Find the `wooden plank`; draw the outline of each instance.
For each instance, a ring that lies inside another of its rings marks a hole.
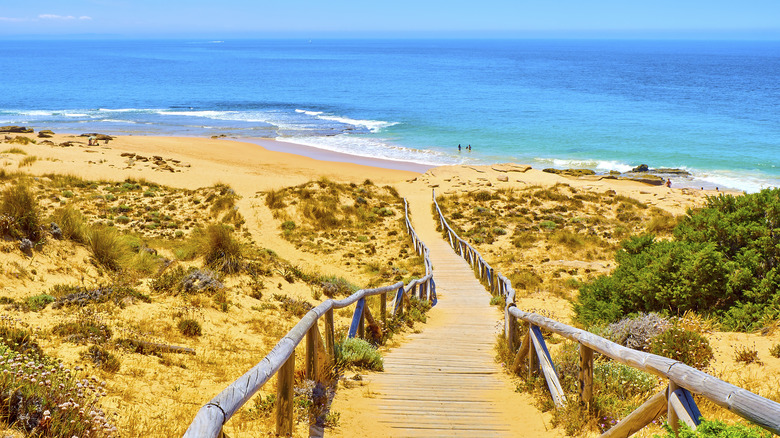
[[[539,327],[531,325],[530,330],[530,335],[532,343],[539,361],[540,367],[547,383],[548,388],[556,406],[561,407],[566,403],[566,399],[556,371],[548,350],[544,341],[543,336]]]
[[[638,408],[606,432],[601,435],[601,438],[627,438],[647,425],[667,411],[666,394],[666,388],[649,399]]]
[[[294,381],[295,363],[295,353],[294,349],[291,355],[280,369],[277,375],[277,387],[276,408],[275,423],[277,436],[288,436],[292,434],[294,425],[293,412]]]

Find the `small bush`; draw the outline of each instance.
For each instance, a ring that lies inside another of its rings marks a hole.
[[[19,168],[23,167],[27,167],[30,166],[37,161],[37,157],[35,156],[26,156],[19,162],[18,166]]]
[[[96,262],[105,268],[114,271],[120,268],[123,260],[128,254],[127,248],[123,244],[122,240],[113,228],[93,227],[87,232],[88,245]]]
[[[336,345],[336,350],[337,364],[341,367],[350,369],[353,368],[370,370],[375,371],[383,371],[383,359],[380,353],[368,342],[362,339],[356,338],[347,338]]]
[[[225,273],[237,273],[241,268],[243,257],[241,246],[232,236],[232,231],[227,227],[217,224],[212,224],[207,228],[204,242],[203,251],[207,265],[212,268]]]
[[[695,431],[690,429],[687,425],[681,424],[679,435],[676,435],[668,425],[664,426],[666,432],[663,436],[654,435],[654,438],[771,438],[773,435],[769,432],[754,426],[748,426],[740,424],[729,425],[717,420],[703,420],[697,427]]]
[[[24,300],[23,309],[35,312],[42,310],[49,304],[55,301],[55,299],[53,296],[43,293],[45,294],[41,294],[28,297]]]
[[[164,293],[176,294],[180,291],[184,277],[189,273],[181,266],[179,265],[167,270],[158,276],[151,279],[149,285],[149,286],[152,291]]]
[[[86,220],[81,212],[69,204],[68,206],[55,210],[52,215],[51,220],[57,224],[61,230],[63,238],[69,239],[79,243],[87,243],[88,227]]]
[[[27,238],[34,242],[38,242],[42,237],[39,211],[39,207],[34,195],[28,187],[23,183],[18,183],[4,190],[2,197],[2,204],[0,204],[0,213],[9,216],[13,221],[13,225],[3,231],[11,233],[11,237],[19,239],[23,238]]]
[[[741,362],[747,365],[748,364],[754,363],[759,365],[763,365],[763,362],[759,358],[757,349],[755,347],[737,346],[735,350],[734,358],[736,362]]]
[[[119,370],[120,366],[120,362],[118,358],[103,348],[96,345],[91,345],[86,352],[81,352],[81,357],[90,361],[98,368],[107,372],[113,373]]]
[[[305,314],[314,307],[310,303],[287,296],[279,294],[273,294],[273,299],[281,303],[281,308],[292,315],[299,318],[305,315]]]
[[[190,337],[202,336],[202,329],[201,324],[197,321],[193,319],[183,319],[178,322],[177,326],[180,332],[184,335]]]
[[[353,285],[343,278],[334,276],[323,278],[320,284],[323,294],[331,298],[339,296],[346,296],[351,294],[358,290],[357,286]]]
[[[42,356],[43,352],[39,345],[33,338],[32,332],[17,321],[7,317],[3,317],[0,321],[0,345],[4,345],[7,350],[22,354]]]
[[[698,333],[674,326],[651,340],[649,352],[680,361],[692,367],[702,369],[707,367],[714,355],[707,339]]]
[[[770,349],[770,355],[776,358],[780,358],[780,343],[776,344],[772,347]]]
[[[265,202],[267,206],[271,209],[279,209],[284,207],[285,205],[283,197],[283,191],[277,191],[271,190],[266,193],[266,197]]]
[[[643,313],[633,317],[623,319],[606,327],[606,334],[608,339],[624,346],[642,351],[646,351],[649,347],[651,340],[671,327],[670,321],[657,313]]]

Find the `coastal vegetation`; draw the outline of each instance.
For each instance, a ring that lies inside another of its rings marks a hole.
[[[362,184],[340,184],[323,178],[293,187],[265,192],[265,204],[272,211],[282,237],[292,243],[301,251],[326,257],[345,271],[363,280],[362,284],[367,287],[373,287],[402,280],[406,283],[425,274],[422,260],[414,251],[406,237],[403,200],[392,186],[381,187],[366,179]]]
[[[1,286],[0,369],[5,371],[0,387],[3,419],[9,428],[34,436],[116,436],[181,435],[203,400],[203,392],[215,394],[258,362],[310,308],[323,298],[347,296],[358,289],[347,270],[342,278],[302,269],[252,241],[233,189],[224,184],[192,190],[176,189],[145,180],[92,181],[69,175],[49,174],[37,177],[5,172],[0,177]],[[347,251],[364,251],[369,243],[397,255],[394,265],[385,267],[374,261],[374,273],[361,264],[359,269],[384,284],[420,274],[399,219],[398,201],[380,206],[376,229],[360,222],[361,236],[372,232],[375,238],[346,243]],[[381,353],[375,348],[398,332],[425,319],[426,303],[413,302],[404,316],[367,326],[371,343],[364,345],[345,338],[352,311],[335,312],[337,339],[343,347],[339,368],[381,369]],[[267,385],[250,405],[264,409],[244,409],[234,424],[259,430],[270,427],[271,418],[259,412],[273,405],[273,385]],[[308,382],[296,379],[296,400],[301,406],[300,421],[306,422],[316,393]],[[311,211],[323,211],[319,197],[306,201]],[[306,221],[299,220],[301,233],[316,233]],[[317,236],[324,242],[342,235],[331,229],[331,234]],[[378,298],[368,302],[374,314],[379,315]],[[338,422],[338,413],[327,413],[331,425]],[[390,189],[372,188],[376,193],[389,194]],[[157,409],[159,414],[150,416],[143,414]]]
[[[560,184],[545,188],[503,189],[439,196],[439,204],[454,230],[481,252],[488,262],[514,283],[519,307],[565,322],[568,315],[574,324],[629,348],[663,355],[718,375],[713,366],[717,356],[745,366],[763,366],[763,354],[753,345],[736,345],[726,352],[718,352],[710,341],[722,330],[773,332],[778,325],[778,293],[775,269],[778,243],[776,211],[780,211],[780,190],[766,190],[750,196],[719,195],[707,197],[704,204],[681,218],[613,192],[582,191]],[[600,357],[594,362],[594,399],[588,408],[577,400],[579,360],[576,344],[544,332],[568,402],[555,410],[543,377],[519,380],[518,389],[535,393],[540,408],[552,411],[552,422],[570,435],[606,431],[666,385],[651,375]],[[709,430],[728,431],[735,436],[763,436],[759,430],[739,425],[730,426],[714,421],[714,426],[686,436],[713,436]],[[780,400],[779,392],[742,372],[735,383],[768,398]],[[735,418],[703,400],[697,400],[706,418],[731,420]],[[502,336],[497,337],[496,360],[508,367],[514,358]],[[571,311],[551,310],[552,298],[565,300]],[[548,304],[546,309],[535,308],[540,299]]]
[[[709,197],[702,208],[690,211],[674,229],[674,240],[660,240],[650,233],[625,239],[616,255],[617,266],[614,272],[582,286],[579,297],[574,308],[579,321],[587,325],[602,322],[612,322],[631,313],[655,311],[679,315],[688,311],[695,311],[720,320],[726,330],[750,331],[770,325],[780,317],[780,233],[780,189],[766,189],[758,193],[739,196],[725,195]]]

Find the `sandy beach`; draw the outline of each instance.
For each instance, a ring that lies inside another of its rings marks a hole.
[[[89,181],[148,181],[175,188],[193,190],[220,183],[230,186],[239,197],[235,207],[246,219],[246,230],[255,242],[297,265],[327,274],[347,275],[357,283],[366,278],[361,270],[346,270],[333,255],[314,256],[281,237],[276,220],[258,197],[262,191],[276,190],[323,178],[336,182],[362,184],[368,179],[378,186],[390,185],[413,202],[422,204],[429,202],[432,190],[444,195],[487,190],[552,186],[563,183],[583,192],[614,192],[676,215],[682,215],[690,208],[701,204],[705,196],[714,191],[670,188],[599,176],[574,178],[544,172],[521,163],[508,163],[480,166],[450,166],[436,167],[350,156],[267,139],[244,141],[183,137],[118,136],[112,140],[91,146],[87,137],[57,133],[45,143],[33,134],[17,134],[36,140],[37,144],[3,144],[0,153],[0,169],[9,175],[19,172],[39,176],[54,174],[73,175]],[[165,410],[174,406],[173,413],[134,423],[122,420],[137,430],[153,430],[159,422],[179,422],[172,430],[181,431],[197,408],[255,361],[255,357],[244,357],[229,370],[223,370],[218,378],[201,374],[190,376],[181,368],[171,374],[194,386],[177,395],[170,391],[174,383],[166,381],[165,370],[154,368],[143,387],[132,387],[118,377],[108,386],[123,396],[109,400],[108,406],[119,411],[123,417],[136,415],[150,405]],[[253,342],[251,333],[243,329],[234,338],[232,325],[255,322],[242,311],[235,310],[229,315],[210,310],[204,318],[220,335],[198,347],[222,343],[236,348]],[[724,374],[734,373],[734,366],[727,353],[729,344],[755,342],[756,334],[722,334],[715,339]],[[9,273],[2,283],[6,296],[23,298],[47,285],[13,278]],[[569,304],[564,299],[535,294],[517,305],[553,308],[559,315],[570,316]],[[345,428],[355,424],[348,411],[359,410],[361,399],[358,388],[336,402],[343,414]],[[167,309],[135,308],[127,312],[144,321],[155,315],[169,315],[175,305],[166,303]],[[235,424],[230,436],[251,436],[255,430],[250,426]],[[285,286],[287,292],[306,299],[312,292],[304,286]],[[30,324],[46,324],[46,315],[26,313],[22,315]],[[52,347],[67,361],[76,361],[76,354],[61,346]],[[30,264],[43,272],[50,257],[55,255],[43,255]],[[267,341],[251,348],[258,360],[271,345]],[[250,298],[244,296],[236,299],[246,310],[252,306]],[[763,371],[779,368],[780,364],[770,359]],[[99,270],[88,268],[87,277],[101,278]],[[87,258],[82,247],[68,257]],[[22,259],[8,254],[6,263],[19,263]],[[189,397],[187,405],[181,407],[180,397]],[[199,360],[201,364],[216,359],[208,356]],[[350,437],[350,432],[342,429],[337,434]],[[21,149],[25,153],[9,152],[13,147]],[[166,394],[159,401],[151,394]],[[763,338],[762,345],[771,342]]]

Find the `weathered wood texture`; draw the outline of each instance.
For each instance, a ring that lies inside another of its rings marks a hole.
[[[348,297],[341,300],[328,299],[310,311],[282,338],[265,358],[201,408],[185,433],[185,437],[204,437],[215,438],[220,436],[223,424],[230,419],[241,406],[245,403],[284,365],[294,361],[295,348],[309,334],[306,344],[308,353],[305,358],[307,375],[314,377],[319,366],[315,351],[319,334],[314,335],[318,319],[324,316],[325,324],[325,348],[331,360],[335,351],[334,344],[333,309],[338,309],[357,303],[349,333],[351,337],[363,331],[365,298],[378,295],[385,297],[388,292],[398,291],[398,302],[402,304],[406,291],[402,281],[391,285],[374,289],[360,290]],[[425,284],[430,287],[433,305],[436,301],[436,288],[432,276],[432,266],[428,253],[428,249],[415,233],[408,216],[408,210],[405,199],[405,223],[416,252],[423,257],[426,273],[423,278],[415,280],[413,285]],[[276,424],[285,431],[287,422],[284,411],[279,411]]]
[[[549,330],[616,361],[624,364],[668,379],[675,385],[702,396],[719,405],[768,430],[780,435],[780,403],[764,398],[672,359],[627,348],[590,333],[544,317],[538,314],[525,312],[513,306],[515,293],[510,281],[500,274],[495,274],[495,281],[503,283],[497,290],[501,290],[506,304],[506,313],[531,324]],[[476,274],[487,278],[488,273],[494,271],[474,248],[462,239],[450,228],[435,199],[434,191],[434,205],[441,227],[454,247],[468,260],[472,260]],[[529,366],[528,371],[530,376],[538,362],[533,347],[528,350]],[[680,404],[684,409],[686,400],[677,393],[676,399],[668,403]],[[581,373],[583,395],[587,395],[585,389],[587,373]],[[519,370],[520,365],[516,359],[514,368]],[[664,399],[664,412],[668,401]],[[526,354],[521,351],[518,358]]]

